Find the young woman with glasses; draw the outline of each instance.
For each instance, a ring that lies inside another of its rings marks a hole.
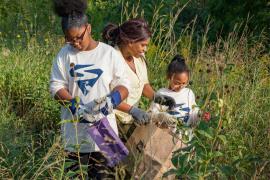
[[[50,82],[50,91],[53,97],[66,106],[61,108],[61,119],[68,122],[63,123],[61,127],[61,132],[64,148],[68,155],[68,159],[73,159],[72,164],[67,170],[71,170],[75,172],[79,171],[81,165],[88,166],[88,178],[98,179],[109,178],[114,179],[113,168],[107,166],[106,159],[88,133],[89,122],[99,120],[92,117],[102,116],[106,115],[110,125],[115,132],[118,133],[116,121],[112,109],[117,107],[128,95],[128,86],[129,82],[125,75],[125,68],[121,60],[123,57],[119,55],[115,49],[110,46],[98,41],[94,40],[91,35],[92,26],[88,23],[88,19],[85,13],[87,6],[87,0],[81,0],[72,1],[68,0],[54,0],[54,5],[55,11],[61,18],[62,29],[65,36],[66,45],[60,50],[53,63]],[[83,116],[80,116],[79,120],[75,119],[81,112],[83,112]],[[114,89],[109,88],[114,83]],[[67,109],[66,101],[69,105]],[[87,112],[89,116],[84,116]]]

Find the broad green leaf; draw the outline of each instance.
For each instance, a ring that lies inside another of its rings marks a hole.
[[[210,100],[217,100],[218,99],[217,94],[213,92],[210,96]]]
[[[174,166],[179,167],[177,166],[183,167],[185,162],[187,162],[187,161],[189,154],[185,154],[177,156],[176,156],[171,159],[173,160],[171,160],[174,165]]]
[[[73,177],[77,175],[77,173],[73,171],[68,171],[68,173],[64,176],[69,177]]]
[[[218,151],[216,151],[212,153],[214,158],[217,157],[224,156],[224,154]]]
[[[170,169],[162,175],[162,178],[165,178],[171,175],[173,175],[177,173],[177,169]]]
[[[197,130],[198,133],[210,139],[214,139],[213,138],[208,132],[201,130]]]
[[[70,162],[66,161],[64,164],[64,167],[65,169],[70,167],[75,164],[76,164],[75,160],[74,162]]]
[[[200,121],[200,122],[197,128],[199,130],[207,130],[209,126],[209,124],[203,121]]]
[[[220,135],[216,136],[224,143],[222,144],[227,144],[227,139],[225,135]]]

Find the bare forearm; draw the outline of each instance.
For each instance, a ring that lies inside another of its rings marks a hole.
[[[122,102],[117,108],[117,109],[127,113],[129,112],[132,106],[129,105],[129,104]]]
[[[153,89],[150,84],[145,84],[143,90],[143,95],[148,98],[148,99],[153,100],[154,95],[155,91]]]
[[[70,93],[69,93],[67,89],[63,88],[64,89],[60,89],[59,92],[58,90],[54,98],[60,102],[62,104],[63,104],[67,101],[69,101],[73,99],[73,98]],[[126,99],[128,95],[128,91],[127,88],[126,88],[123,86],[118,86],[113,90],[118,90],[120,94],[121,98],[121,100],[122,100]]]
[[[115,91],[115,90],[119,91],[120,95],[121,95],[121,99],[122,101],[127,98],[129,93],[127,88],[123,86],[121,86],[121,85],[116,87],[112,90]]]

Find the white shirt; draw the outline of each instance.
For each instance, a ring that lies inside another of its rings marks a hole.
[[[114,48],[116,49],[119,55],[123,57],[121,60],[125,67],[125,75],[126,75],[128,79],[130,84],[128,85],[130,86],[129,93],[128,97],[122,102],[124,102],[132,106],[138,106],[140,99],[142,95],[143,89],[146,84],[149,84],[147,71],[147,67],[145,61],[143,57],[139,58],[133,57],[136,71],[136,73],[131,69],[125,60],[121,52],[118,47]],[[119,110],[114,110],[114,112],[120,121],[125,124],[131,124],[133,120],[132,116],[127,113],[123,112]]]
[[[123,57],[118,54],[112,47],[101,42],[98,45],[95,49],[88,51],[79,51],[69,45],[64,46],[58,54],[53,64],[50,82],[50,93],[55,97],[56,92],[65,87],[73,97],[79,96],[84,104],[88,103],[93,100],[107,95],[111,92],[110,87],[113,83],[115,86],[122,85],[129,89],[129,82],[125,75],[125,68],[122,62]],[[87,132],[89,125],[88,123],[73,123],[67,122],[62,124],[61,131],[62,137],[65,145],[65,149],[72,152],[76,151],[74,145],[80,146],[80,152],[90,152],[99,150],[97,146]],[[68,108],[62,107],[61,110],[61,120],[72,120],[73,117]],[[110,124],[117,134],[118,134],[117,126],[114,114],[107,115],[107,117]]]
[[[128,97],[122,102],[124,102],[132,106],[134,105],[137,106],[140,100],[143,90],[145,84],[149,84],[147,70],[146,64],[143,57],[139,58],[133,57],[136,71],[136,73],[132,70],[126,62],[120,50],[116,47],[116,49],[119,55],[123,57],[121,60],[125,67],[125,73],[129,81],[129,87],[130,85],[129,93]]]
[[[198,119],[198,113],[199,109],[196,104],[195,100],[195,96],[192,90],[188,88],[184,88],[177,92],[171,90],[167,88],[163,88],[159,90],[158,89],[158,93],[172,97],[175,100],[177,107],[175,107],[173,111],[175,112],[175,117],[181,119],[182,121],[188,125],[195,123]],[[152,103],[151,106],[150,110],[153,112],[163,112],[167,110],[167,107],[154,103]]]

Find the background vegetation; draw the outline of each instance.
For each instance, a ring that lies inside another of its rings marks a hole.
[[[148,68],[150,80],[156,89],[166,86],[165,74],[159,72],[165,72],[166,65],[174,54],[180,53],[185,56],[192,70],[192,87],[197,97],[197,102],[201,109],[211,112],[212,118],[209,123],[202,122],[195,130],[195,136],[189,148],[177,151],[172,161],[177,168],[167,173],[174,173],[184,178],[189,179],[207,178],[212,179],[270,179],[270,110],[270,69],[269,40],[270,4],[265,0],[251,1],[183,0],[179,1],[171,0],[128,1],[124,0],[98,0],[89,2],[88,14],[94,31],[93,36],[99,40],[102,28],[110,21],[119,23],[131,17],[142,16],[148,20],[154,35],[147,52]],[[49,97],[48,88],[49,75],[52,61],[63,44],[63,40],[59,18],[53,14],[50,0],[2,0],[0,4],[0,178],[27,179],[60,179],[64,177],[63,150],[60,144],[59,105]],[[148,103],[144,98],[141,103],[142,107],[146,108]]]

